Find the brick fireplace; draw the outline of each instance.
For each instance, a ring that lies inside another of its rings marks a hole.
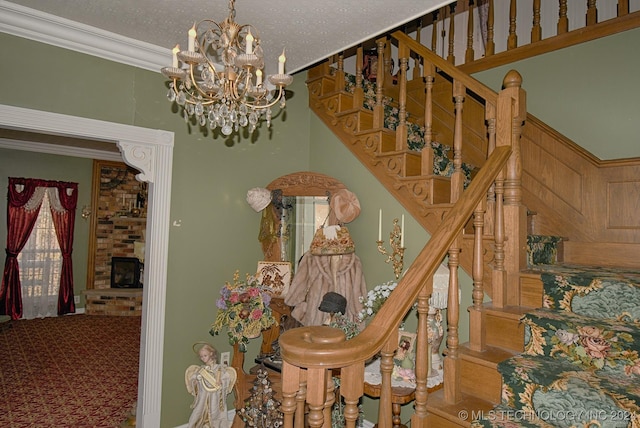
[[[138,260],[144,258],[144,248],[146,224],[146,186],[135,178],[137,171],[120,162],[97,161],[94,165],[94,212],[96,216],[94,230],[95,236],[93,248],[94,266],[84,294],[86,299],[85,313],[90,314],[113,315],[141,315],[142,301],[142,289],[125,287],[112,288],[112,260]]]

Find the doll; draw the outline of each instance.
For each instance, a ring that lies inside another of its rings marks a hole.
[[[217,350],[209,344],[199,343],[193,346],[196,353],[196,346],[201,345],[197,352],[203,365],[190,365],[185,372],[185,381],[188,392],[194,396],[194,401],[191,407],[193,409],[188,424],[188,428],[227,428],[232,425],[227,415],[227,395],[232,392],[237,376],[235,369],[217,363]]]

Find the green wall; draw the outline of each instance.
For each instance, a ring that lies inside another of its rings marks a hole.
[[[640,156],[640,145],[638,141],[638,127],[640,87],[637,83],[638,70],[640,70],[640,57],[636,51],[640,41],[640,29],[634,29],[616,35],[542,55],[490,70],[475,74],[476,78],[495,90],[499,90],[505,75],[511,68],[516,70],[523,76],[523,87],[527,92],[527,107],[529,112],[601,159],[614,159]]]
[[[407,267],[428,239],[428,235],[309,110],[305,74],[295,76],[285,113],[274,119],[271,129],[260,128],[258,137],[226,140],[203,134],[183,121],[166,100],[165,79],[159,74],[6,35],[0,33],[0,56],[12,60],[0,62],[0,103],[175,132],[171,214],[167,289],[161,425],[168,428],[185,424],[190,413],[191,398],[184,386],[184,369],[198,361],[190,348],[197,341],[210,341],[222,352],[230,349],[223,337],[212,337],[207,333],[216,313],[215,304],[219,289],[237,268],[241,273],[254,272],[261,253],[257,239],[259,216],[245,202],[247,189],[264,186],[280,175],[302,170],[312,170],[334,176],[344,182],[360,199],[363,213],[349,226],[365,271],[368,288],[393,278],[393,271],[376,249],[378,210],[383,209],[386,234],[393,218],[405,214]],[[523,75],[530,111],[579,143],[591,136],[588,149],[601,158],[637,156],[637,145],[626,130],[636,114],[637,85],[630,87],[620,81],[639,60],[637,56],[615,69],[619,74],[611,74],[608,55],[621,50],[607,44],[593,53],[562,51],[541,56],[542,66],[529,60],[477,76],[496,90],[508,68],[517,68]],[[614,127],[609,122],[595,130],[587,113],[600,117],[613,116],[623,118]],[[471,282],[467,275],[461,274],[463,308],[469,305]],[[612,43],[616,46],[634,46],[638,41],[638,29],[624,34],[636,42],[620,39]],[[366,399],[365,418],[376,420],[376,401]],[[461,311],[460,340],[468,339],[467,312]],[[577,103],[563,103],[570,88],[572,96],[585,96]],[[588,78],[585,71],[596,71],[599,78]],[[258,345],[253,343],[248,355],[255,355]],[[618,91],[611,97],[606,94],[611,87]],[[543,85],[553,84],[553,90],[547,92]],[[613,107],[622,107],[622,112],[611,113]],[[577,119],[564,118],[572,112]],[[632,57],[625,50],[618,55]],[[568,68],[575,60],[579,66]]]
[[[138,69],[0,33],[0,56],[12,60],[0,62],[0,103],[116,122],[154,129],[164,129],[175,133],[171,203],[168,268],[161,427],[173,427],[185,424],[188,419],[192,398],[185,389],[183,370],[199,361],[191,348],[196,341],[211,341],[220,351],[231,350],[224,337],[211,337],[208,332],[216,313],[215,302],[220,287],[233,276],[234,271],[254,272],[261,257],[260,247],[257,240],[259,217],[245,201],[246,193],[251,187],[264,186],[282,174],[309,169],[309,110],[304,76],[297,76],[289,90],[293,93],[285,113],[273,119],[271,130],[262,125],[256,139],[243,138],[226,141],[203,134],[187,125],[166,100],[165,79],[161,74]]]
[[[86,289],[86,283],[89,231],[89,222],[82,219],[81,210],[83,205],[91,205],[92,159],[76,158],[39,153],[6,149],[0,149],[0,188],[5,196],[8,183],[8,177],[20,177],[73,182],[78,183],[78,198],[74,236],[73,266],[74,288],[74,296],[81,296],[81,292]],[[0,202],[0,216],[2,224],[6,225],[7,201],[6,197],[1,197]],[[0,241],[5,248],[7,232],[5,225],[0,228]],[[75,306],[79,308],[84,306],[82,298],[81,303]]]

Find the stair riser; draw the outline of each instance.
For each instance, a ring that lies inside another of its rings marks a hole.
[[[482,398],[495,404],[500,403],[501,397],[501,393],[502,377],[495,367],[490,367],[462,359],[460,367],[461,373],[461,387],[463,393]]]
[[[517,319],[500,317],[493,314],[487,314],[485,318],[485,336],[487,345],[520,352],[524,351],[524,327]]]
[[[522,276],[520,279],[520,306],[531,308],[538,308],[542,306],[543,300],[543,285],[539,275],[533,276]]]
[[[324,97],[313,102],[319,104],[331,117],[335,117],[342,112],[350,110],[353,108],[353,100],[351,96],[342,93],[338,93],[327,97]]]

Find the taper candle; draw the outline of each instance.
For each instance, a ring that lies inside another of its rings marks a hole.
[[[382,241],[382,209],[380,209],[379,212],[379,219],[378,236],[378,241]]]
[[[401,218],[401,242],[400,246],[401,248],[405,248],[404,245],[405,241],[404,224],[404,213]]]
[[[280,57],[279,58],[278,70],[278,74],[284,74],[286,57],[285,56],[285,51],[283,48],[283,51]]]
[[[177,54],[180,50],[180,49],[179,45],[177,45],[173,48],[172,53],[172,67],[174,68],[178,68],[179,64]]]
[[[253,46],[252,46],[254,39],[254,38],[249,30],[246,36],[246,47],[245,52],[248,56],[249,55],[253,53]]]
[[[195,23],[194,25],[188,32],[188,51],[192,52],[195,51],[195,40],[197,33],[196,34]]]

